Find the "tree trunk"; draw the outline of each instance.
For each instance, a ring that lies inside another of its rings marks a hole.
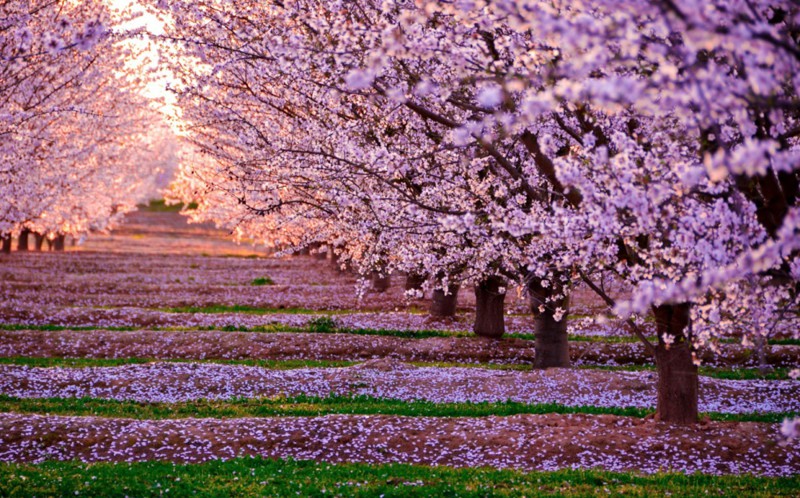
[[[344,254],[340,254],[338,255],[334,255],[333,263],[336,269],[339,273],[354,272],[353,267],[350,261],[344,261]]]
[[[658,375],[656,419],[677,424],[692,424],[698,421],[698,402],[699,394],[698,369],[693,360],[692,346],[686,335],[690,319],[691,304],[686,303],[672,305],[662,305],[653,308],[660,343],[656,347],[656,363]],[[672,338],[671,343],[664,340],[665,334]]]
[[[455,315],[457,304],[457,297],[460,285],[456,284],[451,284],[448,289],[448,293],[441,289],[434,290],[433,293],[430,311],[431,316],[439,318],[453,317]]]
[[[337,254],[333,246],[329,247],[330,258],[330,262],[333,267],[337,270],[341,272],[342,271],[341,264],[341,254]]]
[[[54,240],[54,244],[53,249],[56,251],[64,251],[65,247],[65,235],[61,234],[59,234]]]
[[[756,334],[754,343],[755,345],[755,349],[758,361],[758,370],[761,375],[766,375],[774,371],[774,368],[768,363],[767,354],[768,342],[767,338],[760,334]]]
[[[529,295],[531,310],[534,316],[535,348],[534,368],[549,368],[553,367],[564,368],[570,367],[569,345],[567,329],[567,316],[569,308],[569,294],[554,301],[549,299],[558,292],[550,286],[543,287],[539,278],[531,278],[526,285]],[[556,320],[556,308],[562,308],[563,312],[560,320]]]
[[[45,240],[45,236],[41,234],[37,233],[34,233],[34,240],[35,250],[38,251],[42,251],[43,244]]]
[[[406,276],[405,285],[405,290],[420,290],[425,280],[424,276],[417,274],[411,273]]]
[[[505,286],[505,282],[501,277],[492,276],[475,286],[476,306],[476,316],[473,330],[477,336],[497,339],[503,336],[505,331],[504,322],[504,308],[505,290],[501,293],[499,289]]]
[[[0,240],[2,240],[2,247],[0,250],[4,253],[11,253],[12,245],[12,239],[10,234],[6,235],[4,235],[0,236]]]
[[[18,246],[18,251],[29,251],[29,237],[30,233],[31,233],[29,229],[23,229],[19,235]]]
[[[390,275],[382,271],[372,271],[371,281],[373,290],[377,292],[385,292],[389,287],[391,282]]]
[[[327,258],[328,255],[327,250],[323,251],[324,245],[320,243],[314,243],[309,247],[309,251],[315,258],[323,260]]]

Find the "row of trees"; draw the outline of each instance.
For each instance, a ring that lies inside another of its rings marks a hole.
[[[108,29],[112,19],[106,2],[99,0],[84,2],[2,0],[0,4],[0,233],[4,251],[11,251],[11,236],[19,236],[21,250],[27,250],[30,232],[37,234],[36,243],[40,248],[44,237],[55,241],[56,248],[63,248],[64,234],[76,235],[107,228],[124,213],[156,192],[158,172],[165,169],[163,157],[159,157],[169,141],[169,129],[142,93],[145,80],[130,66],[135,46],[123,42],[123,36]]]
[[[800,232],[799,187],[800,9],[790,1],[720,1],[472,1],[284,0],[280,2],[189,0],[157,3],[168,29],[163,45],[181,82],[176,88],[188,136],[200,153],[185,161],[173,194],[200,206],[191,214],[275,246],[323,244],[363,274],[404,272],[443,295],[473,284],[478,302],[476,333],[501,336],[503,298],[508,288],[522,285],[530,296],[535,319],[537,367],[569,366],[566,326],[571,288],[580,282],[592,288],[643,342],[658,366],[658,418],[690,424],[697,419],[698,384],[696,350],[731,332],[759,342],[779,328],[797,335]],[[659,338],[653,344],[637,327],[647,314],[654,317]],[[612,294],[596,282],[600,272],[612,272],[622,289]]]

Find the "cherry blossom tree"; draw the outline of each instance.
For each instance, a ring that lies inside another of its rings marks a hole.
[[[314,242],[330,244],[362,270],[426,273],[430,284],[448,290],[452,282],[477,284],[479,297],[498,299],[508,285],[526,285],[536,317],[538,367],[569,365],[566,324],[570,287],[579,280],[596,291],[654,354],[659,373],[658,417],[687,424],[697,419],[698,384],[696,350],[731,332],[757,342],[777,327],[797,334],[798,229],[797,8],[788,2],[676,2],[632,3],[613,0],[583,2],[497,1],[417,2],[242,2],[235,11],[218,1],[170,2],[172,54],[183,80],[179,91],[184,118],[205,161],[187,165],[182,190],[203,193],[197,216],[218,220],[245,233],[301,246]],[[593,281],[599,271],[612,271],[627,293],[612,297]],[[656,319],[657,343],[651,343],[639,327],[648,313]]]
[[[496,157],[508,167],[524,153],[513,145],[493,157],[480,147],[450,145],[447,137],[457,126],[446,127],[395,101],[383,88],[370,93],[358,88],[360,75],[350,64],[321,71],[308,46],[281,47],[282,64],[271,64],[278,41],[263,42],[262,32],[283,30],[279,36],[310,44],[322,43],[317,34],[335,29],[328,25],[305,29],[304,21],[287,25],[285,8],[250,6],[254,11],[243,17],[242,10],[227,12],[212,3],[170,4],[176,15],[174,40],[185,42],[184,49],[173,59],[203,61],[206,71],[198,76],[195,64],[180,64],[176,70],[191,68],[186,80],[200,79],[182,90],[183,120],[190,120],[196,144],[217,161],[204,174],[191,164],[193,174],[207,177],[205,184],[229,195],[227,204],[217,196],[212,204],[201,203],[194,215],[230,222],[241,230],[257,234],[259,224],[245,223],[257,216],[291,221],[308,242],[324,242],[337,247],[365,273],[375,270],[424,274],[436,294],[454,293],[462,282],[477,284],[479,312],[475,330],[484,335],[502,335],[503,299],[508,285],[543,281],[546,285],[530,284],[539,291],[535,308],[543,337],[551,329],[558,340],[542,340],[541,366],[565,365],[569,363],[564,312],[548,300],[565,300],[566,286],[557,278],[533,277],[520,259],[532,242],[493,227],[491,220],[505,216],[496,203],[528,204],[523,209],[546,210],[553,197],[546,189],[515,185],[523,176],[497,171]],[[410,85],[414,79],[420,96],[427,93],[417,73],[447,70],[442,64],[418,67],[414,75],[397,74]],[[465,228],[463,216],[482,219],[483,228]],[[281,195],[265,198],[259,186],[269,189],[281,184]],[[270,234],[287,223],[270,221],[260,225]],[[260,19],[262,31],[256,31],[247,19]],[[465,121],[473,109],[456,109]],[[206,16],[215,22],[197,23],[189,20]],[[330,15],[340,15],[343,11],[331,3]],[[388,105],[394,111],[381,116]],[[308,224],[299,229],[298,219]],[[328,23],[322,16],[314,22]],[[344,19],[333,18],[332,25]]]
[[[5,250],[11,250],[11,235],[19,235],[21,250],[28,250],[28,234],[37,233],[37,246],[41,247],[43,235],[56,240],[56,249],[63,249],[64,234],[75,235],[108,228],[109,224],[155,191],[152,182],[160,166],[152,145],[153,130],[166,129],[159,115],[141,94],[144,79],[132,75],[128,63],[133,51],[121,41],[122,37],[109,30],[110,14],[104,2],[30,2],[6,1],[0,7],[0,58],[3,62],[0,72],[0,161],[3,165],[0,175],[0,232],[3,236]]]
[[[633,299],[622,304],[601,293],[623,316],[653,310],[659,335],[657,345],[647,344],[659,367],[659,418],[690,423],[697,418],[697,380],[693,351],[736,324],[756,325],[748,331],[758,339],[771,327],[765,325],[780,319],[782,309],[796,309],[798,232],[796,222],[798,185],[797,126],[797,6],[779,2],[665,2],[646,5],[611,2],[570,3],[560,7],[537,2],[427,5],[426,16],[451,15],[466,29],[481,28],[492,34],[502,27],[520,35],[536,36],[530,43],[505,42],[502,46],[518,48],[513,71],[502,71],[501,92],[527,111],[518,114],[496,113],[495,120],[508,133],[520,126],[537,136],[544,146],[537,148],[553,159],[557,176],[581,202],[559,207],[564,225],[548,236],[583,242],[574,262],[589,285],[591,268],[609,267],[634,286]],[[785,329],[797,333],[796,315]],[[759,305],[749,309],[754,294]],[[486,76],[499,72],[489,66]]]

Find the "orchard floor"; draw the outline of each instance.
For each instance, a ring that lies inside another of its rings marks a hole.
[[[459,315],[451,321],[434,321],[425,314],[426,301],[404,299],[402,278],[394,278],[388,292],[358,294],[356,277],[315,256],[274,258],[247,245],[236,245],[212,227],[189,225],[175,212],[145,210],[132,214],[119,230],[59,253],[16,253],[0,256],[0,459],[0,474],[13,476],[0,482],[0,494],[47,494],[41,484],[56,461],[108,462],[167,461],[196,465],[219,459],[286,458],[358,465],[407,464],[552,472],[567,469],[625,472],[599,481],[665,472],[765,476],[732,486],[738,494],[795,495],[800,489],[800,445],[780,440],[780,420],[800,412],[800,382],[789,379],[785,372],[800,365],[800,346],[788,341],[770,346],[765,357],[776,371],[760,377],[753,354],[734,341],[721,344],[719,354],[705,353],[701,382],[702,423],[687,428],[654,421],[655,376],[650,359],[621,324],[594,321],[593,316],[605,312],[601,303],[582,288],[577,291],[570,321],[572,369],[530,370],[534,349],[524,296],[509,295],[508,337],[496,342],[469,335],[474,299],[465,288],[459,296]],[[522,488],[465,486],[460,495],[523,494]],[[109,467],[78,466],[69,471],[88,477]],[[527,496],[547,494],[555,488],[546,485],[523,488]],[[405,486],[403,495],[424,494],[424,486]],[[327,494],[358,494],[348,485]],[[91,491],[79,478],[74,491]],[[603,493],[602,487],[586,487],[586,494]],[[436,479],[422,476],[418,482],[433,485]],[[326,495],[312,486],[305,494]],[[531,475],[508,474],[521,482]],[[30,475],[27,487],[16,477]],[[257,492],[270,496],[268,484]]]

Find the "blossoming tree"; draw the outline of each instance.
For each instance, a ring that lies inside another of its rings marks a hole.
[[[175,68],[183,77],[181,108],[205,159],[186,166],[184,193],[204,190],[198,216],[224,221],[247,233],[301,245],[316,241],[333,245],[363,270],[424,272],[432,284],[445,289],[453,281],[477,284],[479,294],[496,305],[508,284],[526,285],[536,320],[538,366],[569,365],[566,325],[570,287],[579,280],[596,291],[631,327],[655,358],[659,374],[658,417],[685,424],[697,420],[697,350],[729,332],[763,338],[776,325],[796,333],[798,281],[798,79],[797,8],[786,2],[666,2],[636,3],[607,0],[584,2],[497,1],[432,2],[241,2],[234,11],[221,1],[169,2]],[[598,271],[613,272],[627,291],[612,297],[593,281]],[[652,344],[636,325],[649,313],[656,319],[657,341]]]
[[[110,222],[156,191],[153,184],[159,166],[152,133],[162,119],[140,92],[144,81],[140,76],[132,76],[127,65],[132,49],[120,42],[120,36],[107,30],[109,13],[104,2],[33,2],[9,1],[1,4],[0,73],[0,169],[0,228],[6,250],[11,250],[11,235],[20,235],[20,249],[28,249],[28,235],[33,232],[55,238],[57,248],[63,248],[64,234],[74,235],[107,228]]]

